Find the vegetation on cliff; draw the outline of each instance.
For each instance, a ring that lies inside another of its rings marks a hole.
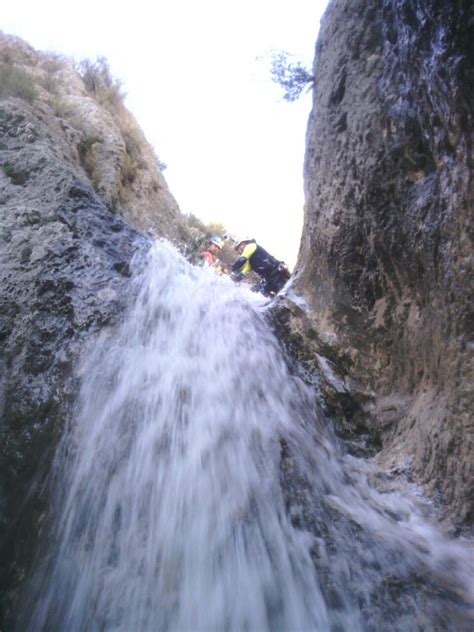
[[[102,57],[95,61],[85,60],[76,64],[73,60],[54,53],[40,53],[17,38],[0,33],[0,96],[23,99],[49,120],[67,144],[73,160],[84,172],[95,190],[104,200],[112,211],[120,214],[138,229],[167,236],[178,244],[189,240],[187,224],[169,190],[161,171],[166,167],[158,157],[124,103],[125,94],[119,81],[112,76],[107,61]]]

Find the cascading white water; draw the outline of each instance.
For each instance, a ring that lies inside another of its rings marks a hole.
[[[261,631],[457,629],[449,622],[465,622],[468,568],[461,545],[444,540],[423,518],[411,500],[370,489],[362,461],[344,456],[319,412],[315,393],[288,370],[286,359],[264,316],[264,300],[211,271],[192,267],[166,242],[157,242],[149,253],[146,269],[135,278],[139,292],[119,331],[105,331],[84,364],[84,378],[75,417],[61,445],[56,466],[57,503],[54,535],[31,583],[32,603],[28,604],[24,627],[31,630],[104,631]]]

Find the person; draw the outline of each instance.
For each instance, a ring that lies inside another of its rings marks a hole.
[[[223,246],[223,240],[217,236],[213,236],[209,241],[206,250],[202,251],[200,255],[208,264],[214,267],[218,267],[218,262],[217,255]]]
[[[253,271],[257,273],[262,279],[261,283],[255,288],[266,296],[272,296],[280,291],[290,278],[290,273],[286,265],[271,255],[252,238],[238,238],[235,244],[235,250],[239,253],[240,257],[235,261],[231,267],[232,278],[238,282]]]

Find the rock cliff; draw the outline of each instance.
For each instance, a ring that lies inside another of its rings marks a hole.
[[[447,509],[447,517],[460,527],[472,521],[472,364],[472,135],[472,11],[469,3],[419,0],[332,0],[323,21],[316,51],[314,105],[308,126],[305,168],[306,208],[302,243],[291,291],[307,302],[279,299],[274,310],[276,326],[297,358],[309,369],[318,369],[328,409],[335,413],[339,431],[355,453],[370,454],[385,468],[411,476]],[[84,66],[80,74],[71,62],[55,55],[39,53],[18,39],[0,35],[0,125],[1,357],[0,408],[2,412],[0,471],[0,596],[3,603],[0,627],[11,622],[19,589],[32,562],[38,534],[45,520],[44,488],[56,442],[69,418],[80,378],[80,354],[103,328],[113,324],[126,303],[132,257],[148,248],[147,232],[165,236],[179,245],[189,241],[191,233],[167,187],[155,156],[133,118],[124,108],[118,87],[103,64]]]
[[[473,334],[473,233],[472,212],[473,18],[472,3],[416,0],[332,0],[323,19],[316,49],[314,103],[308,126],[305,165],[305,222],[293,290],[307,299],[308,311],[289,309],[293,329],[312,330],[314,351],[327,355],[351,387],[341,389],[350,402],[348,431],[357,431],[350,417],[355,412],[362,433],[369,434],[375,444],[382,441],[378,461],[389,469],[407,473],[448,509],[449,518],[459,525],[471,523],[473,517],[472,490]]]
[[[151,149],[131,115],[126,110],[105,66],[89,67],[82,78],[70,61],[56,56],[39,53],[17,38],[1,35],[0,40],[0,231],[1,253],[0,282],[0,329],[1,351],[0,409],[2,413],[0,471],[0,592],[7,611],[0,614],[0,625],[2,629],[34,554],[37,536],[44,519],[43,489],[58,436],[62,433],[71,411],[80,377],[79,358],[87,343],[120,314],[130,290],[130,264],[133,254],[148,249],[147,231],[167,237],[179,245],[188,238],[188,227],[171,195]]]

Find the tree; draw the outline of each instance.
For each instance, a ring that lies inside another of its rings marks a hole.
[[[283,51],[274,51],[271,55],[271,67],[270,72],[272,80],[284,89],[283,99],[289,102],[294,102],[300,97],[305,89],[309,89],[313,87],[315,83],[315,76],[305,67],[303,63],[297,60],[293,60],[290,53]]]

